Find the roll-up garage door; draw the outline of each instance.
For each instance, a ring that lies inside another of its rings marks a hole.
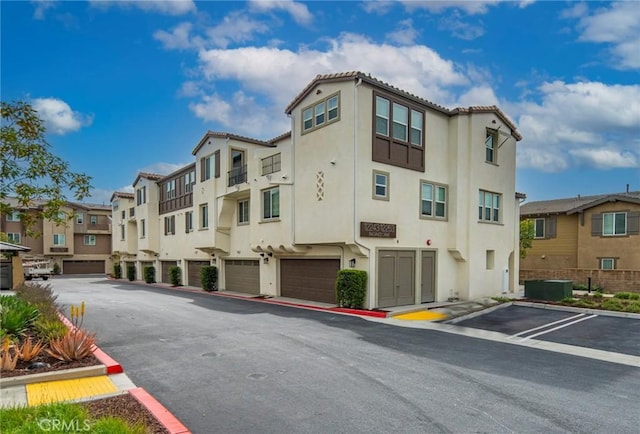
[[[260,282],[259,261],[255,260],[225,260],[225,290],[234,291],[258,295],[260,294]]]
[[[280,259],[281,296],[335,304],[336,302],[335,284],[340,265],[340,259]]]
[[[64,274],[105,274],[105,261],[95,260],[64,260],[63,263],[63,270],[62,270]]]

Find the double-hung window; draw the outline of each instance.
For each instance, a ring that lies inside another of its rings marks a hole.
[[[193,211],[189,211],[185,213],[185,232],[188,233],[193,231]]]
[[[96,244],[96,236],[94,235],[85,235],[84,238],[84,245],[91,246],[95,246]]]
[[[340,102],[339,93],[336,93],[303,109],[302,112],[302,129],[303,133],[313,130],[339,120],[340,111],[339,108]]]
[[[184,179],[185,193],[188,193],[193,191],[193,186],[195,183],[195,171],[189,171],[191,172],[184,174]]]
[[[545,219],[541,218],[539,219],[535,219],[534,222],[534,238],[538,239],[543,238],[545,238]]]
[[[172,216],[164,217],[165,235],[171,235],[175,234],[175,215]]]
[[[618,212],[614,213],[603,213],[603,220],[602,235],[607,236],[626,235],[627,231],[627,212]]]
[[[65,246],[66,241],[65,240],[65,235],[63,234],[53,234],[53,245],[56,246]]]
[[[6,234],[8,242],[15,244],[20,244],[21,240],[21,234],[19,233],[12,233],[10,232]]]
[[[238,224],[248,224],[249,222],[249,199],[246,199],[238,201]]]
[[[97,225],[98,223],[98,216],[94,215],[90,215],[90,224],[93,225]]]
[[[409,114],[409,109],[405,106],[401,105],[397,103],[393,103],[393,109],[392,113],[393,117],[393,138],[403,142],[407,142],[408,130],[409,122],[408,118]]]
[[[445,186],[423,181],[421,184],[421,217],[427,218],[447,219],[447,187]]]
[[[84,213],[78,212],[80,213],[76,213],[76,224],[83,224],[84,222]]]
[[[207,229],[209,226],[208,220],[209,218],[208,204],[202,204],[204,205],[200,205],[200,228],[203,229]]]
[[[498,140],[499,136],[497,131],[492,129],[486,129],[485,146],[485,161],[489,163],[497,163],[497,154]]]
[[[279,188],[277,187],[263,191],[263,216],[262,216],[264,220],[276,219],[280,217],[279,200]]]
[[[389,200],[389,173],[375,170],[373,172],[373,198],[380,200]]]
[[[479,212],[478,217],[479,221],[498,223],[500,222],[500,217],[501,195],[497,193],[487,192],[489,191],[479,190]]]
[[[175,179],[168,181],[166,184],[166,199],[171,199],[176,197],[176,180]]]
[[[9,212],[6,216],[6,221],[11,222],[19,222],[20,220],[20,213],[17,211],[11,211],[13,212]]]

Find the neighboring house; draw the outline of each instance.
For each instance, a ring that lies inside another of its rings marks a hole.
[[[525,259],[521,261],[521,276],[523,280],[535,278],[566,278],[582,284],[586,283],[588,277],[592,277],[593,283],[610,290],[640,290],[640,191],[589,196],[526,203],[521,206],[521,219],[532,219],[535,227],[535,237]],[[564,273],[557,272],[562,269]]]
[[[25,213],[34,212],[43,206],[43,202],[35,201],[28,207],[20,207],[15,200],[9,198],[9,203],[16,209],[11,215],[2,215],[0,219],[0,231],[6,234],[9,242],[29,247],[31,255],[46,258],[59,265],[63,274],[73,274],[106,273],[111,267],[111,206],[67,202],[61,209],[67,219],[65,224],[59,225],[49,220],[36,220],[31,230],[35,232],[38,236],[31,237],[27,236],[25,227],[20,216]]]
[[[24,274],[24,270],[22,264],[22,260],[20,253],[28,252],[30,248],[11,243],[0,241],[0,290],[9,290],[17,288],[25,281]]]
[[[467,299],[513,291],[518,285],[518,241],[519,201],[523,196],[515,193],[515,148],[520,136],[514,124],[495,106],[446,109],[359,72],[318,76],[285,108],[293,129],[289,133],[264,141],[227,133],[207,132],[193,150],[194,162],[165,177],[140,173],[134,182],[135,196],[116,192],[112,200],[115,232],[124,235],[114,238],[114,254],[118,254],[123,265],[134,264],[140,279],[143,266],[154,264],[158,281],[168,282],[168,268],[174,265],[182,266],[185,284],[199,286],[199,269],[204,265],[218,265],[221,290],[335,303],[335,280],[338,269],[351,268],[368,271],[367,308],[376,308],[446,300],[452,297]],[[133,208],[133,213],[124,213],[124,207]]]

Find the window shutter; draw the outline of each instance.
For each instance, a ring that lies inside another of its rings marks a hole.
[[[550,217],[546,219],[545,224],[545,238],[555,238],[556,236],[557,218],[555,217]]]
[[[205,181],[206,168],[205,165],[206,159],[202,158],[201,160],[200,158],[200,173],[201,175],[200,180],[201,182]]]
[[[628,235],[640,235],[640,212],[629,212],[627,215],[627,231]]]
[[[215,158],[215,169],[214,167],[215,174],[215,178],[219,178],[220,176],[220,150],[216,150],[214,154]]]
[[[603,218],[602,214],[593,214],[592,217],[592,222],[591,235],[594,236],[602,236],[602,226]]]

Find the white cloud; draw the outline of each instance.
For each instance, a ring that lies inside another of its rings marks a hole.
[[[192,29],[192,24],[188,22],[184,22],[177,25],[169,32],[162,30],[155,31],[152,37],[162,43],[165,49],[187,49],[192,47],[192,43],[190,39],[190,33]]]
[[[40,118],[44,121],[48,131],[61,135],[78,130],[82,127],[90,125],[93,120],[92,116],[82,114],[78,112],[74,112],[67,103],[59,99],[53,98],[37,98],[32,100],[32,107],[37,111]]]
[[[482,36],[485,32],[484,28],[480,25],[475,25],[461,20],[458,13],[454,13],[452,16],[443,18],[439,23],[438,28],[444,31],[449,31],[454,37],[465,40],[472,40]]]
[[[449,9],[452,9],[464,11],[467,15],[486,14],[488,11],[490,6],[494,6],[500,3],[503,0],[484,0],[462,1],[458,0],[448,1],[426,1],[404,0],[402,2],[408,11],[413,11],[419,9],[425,9],[433,13],[441,13]]]
[[[578,28],[581,32],[579,40],[585,42],[591,42],[608,44],[617,67],[621,69],[640,69],[640,22],[637,2],[633,1],[612,2],[609,8],[599,8],[591,15],[587,15],[587,10],[582,7],[575,6],[564,13],[566,17],[580,18]]]
[[[419,33],[413,26],[412,19],[408,19],[402,21],[398,23],[398,29],[394,31],[387,34],[386,39],[392,42],[396,43],[400,45],[410,45],[414,43],[416,39],[419,35]]]
[[[89,0],[90,4],[97,8],[106,9],[112,6],[117,6],[121,8],[137,8],[146,12],[157,13],[168,15],[181,15],[197,11],[196,10],[196,6],[193,0],[113,0]]]
[[[482,85],[471,88],[460,96],[457,101],[456,106],[464,107],[475,106],[480,106],[499,105],[499,101],[493,89],[490,86]]]
[[[164,162],[157,162],[145,167],[138,170],[138,172],[142,172],[155,174],[162,175],[167,175],[180,169],[188,165],[190,163],[185,163],[179,164]]]
[[[375,77],[444,106],[455,99],[449,91],[449,87],[468,85],[468,79],[453,63],[442,58],[430,48],[422,45],[399,47],[386,44],[376,44],[360,36],[345,33],[340,38],[330,41],[326,51],[302,49],[295,51],[273,47],[244,47],[232,49],[201,50],[199,54],[201,69],[204,79],[212,82],[219,79],[237,81],[242,93],[233,95],[233,101],[229,101],[226,95],[215,94],[191,104],[190,108],[198,117],[211,122],[219,122],[225,126],[232,127],[234,132],[255,137],[259,133],[263,137],[272,137],[282,132],[282,128],[289,128],[288,121],[283,114],[283,122],[275,122],[274,113],[283,113],[284,109],[300,91],[318,74],[358,70],[371,73]],[[272,106],[263,114],[258,104],[245,108],[242,104],[253,99],[259,102],[263,100]],[[268,118],[263,129],[255,128]]]
[[[44,20],[47,10],[54,8],[56,6],[56,2],[52,0],[31,0],[35,7],[34,11],[33,18],[37,20]]]
[[[278,0],[274,1],[268,0],[250,0],[250,9],[254,11],[267,12],[275,10],[281,10],[289,13],[296,23],[304,25],[311,23],[313,16],[309,11],[306,5],[302,3],[289,0]]]
[[[395,0],[391,1],[377,0],[379,1],[364,1],[360,4],[363,10],[368,13],[374,13],[378,15],[384,15],[390,11],[397,3]]]
[[[597,82],[583,82],[567,84],[561,81],[546,82],[537,89],[541,103],[524,102],[512,108],[519,114],[518,125],[524,139],[519,146],[518,162],[521,167],[530,167],[546,171],[564,170],[571,163],[584,164],[599,168],[618,168],[639,167],[640,157],[640,85],[609,85]]]
[[[206,30],[209,42],[215,47],[225,48],[232,43],[241,43],[249,41],[253,39],[255,34],[263,34],[269,32],[269,27],[266,23],[254,20],[239,11],[231,13],[223,19],[221,23]]]

